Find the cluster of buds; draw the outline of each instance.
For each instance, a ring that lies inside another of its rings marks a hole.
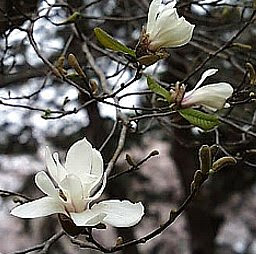
[[[94,79],[90,79],[88,82],[88,78],[82,68],[77,58],[74,54],[70,53],[67,58],[68,65],[75,70],[76,74],[84,80],[90,91],[93,95],[96,95],[97,94],[99,89],[98,88],[99,86],[96,80]],[[61,55],[57,60],[53,69],[54,73],[57,77],[62,78],[67,75],[67,70],[64,69],[65,60],[65,56],[63,55]]]
[[[220,158],[216,160],[215,159],[218,149],[219,148],[215,145],[209,147],[208,145],[202,145],[200,149],[199,150],[199,155],[200,169],[195,172],[193,181],[191,185],[191,192],[196,191],[198,191],[201,186],[208,178],[210,174],[213,174],[218,172],[223,168],[227,166],[232,166],[236,164],[237,163],[236,159],[230,156],[225,156]]]

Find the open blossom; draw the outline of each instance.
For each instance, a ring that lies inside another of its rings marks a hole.
[[[206,85],[202,87],[200,87],[201,85],[207,77],[212,75],[216,73],[219,69],[210,69],[206,71],[205,71],[193,90],[186,92],[185,93],[183,98],[181,102],[181,107],[186,108],[197,105],[200,105],[213,111],[215,111],[223,108],[224,107],[229,107],[229,104],[225,101],[232,95],[233,91],[233,90],[232,86],[228,83],[224,82],[213,84]]]
[[[146,27],[146,33],[148,36],[148,44],[149,42],[148,48],[152,51],[156,51],[162,48],[177,47],[181,46],[187,43],[191,40],[193,32],[195,26],[186,21],[184,17],[179,17],[176,8],[173,7],[176,3],[175,1],[171,2],[166,5],[161,4],[161,0],[153,0],[150,5],[149,9],[147,26]]]
[[[73,144],[67,153],[65,167],[60,163],[57,152],[52,155],[48,147],[46,149],[45,159],[47,168],[51,177],[57,185],[57,188],[45,171],[38,172],[35,177],[35,182],[39,189],[47,195],[31,202],[20,205],[14,208],[11,212],[12,215],[23,218],[33,218],[45,216],[57,213],[66,215],[73,221],[76,226],[94,226],[100,223],[107,224],[118,227],[128,227],[137,224],[141,219],[144,214],[144,206],[140,203],[132,203],[127,200],[122,201],[116,200],[107,200],[92,204],[91,202],[99,198],[103,191],[106,183],[106,176],[103,171],[103,162],[101,154],[84,138]]]

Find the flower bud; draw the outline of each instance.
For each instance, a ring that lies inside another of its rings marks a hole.
[[[247,62],[245,65],[245,66],[249,73],[250,85],[255,85],[256,83],[256,72],[254,67],[251,63]]]
[[[86,78],[86,76],[79,64],[77,60],[77,59],[74,54],[72,54],[72,53],[68,55],[68,64],[75,69],[75,70],[78,74],[79,75],[84,78]]]
[[[96,80],[94,79],[90,79],[89,82],[89,84],[92,94],[95,95],[98,93],[98,84]]]
[[[211,168],[212,162],[211,155],[211,151],[208,145],[204,145],[200,148],[199,153],[200,169],[204,175],[207,175],[209,171]]]
[[[228,157],[223,157],[214,162],[212,166],[212,170],[215,172],[216,172],[223,168],[227,166],[231,166],[236,164],[237,163],[236,159],[230,156],[226,156]]]
[[[121,245],[121,243],[122,245],[124,241],[122,237],[120,235],[116,240],[116,246],[115,244],[116,247]]]
[[[135,166],[135,163],[129,154],[126,154],[126,160],[129,165],[134,166]]]
[[[61,75],[66,75],[67,73],[65,69],[64,68],[65,57],[66,56],[62,55],[57,59],[57,62],[55,64],[56,68],[57,68]]]
[[[214,144],[215,145],[210,146],[211,154],[212,158],[214,158],[215,157],[217,153],[219,148],[218,145]]]
[[[201,170],[197,170],[194,175],[194,179],[191,185],[191,191],[198,190],[202,184],[205,178],[205,176],[202,172]]]
[[[149,157],[153,156],[151,157],[159,155],[159,151],[157,150],[153,150],[150,154],[149,156],[151,156]]]

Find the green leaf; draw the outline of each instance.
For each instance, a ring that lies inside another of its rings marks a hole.
[[[74,82],[80,82],[81,81],[81,77],[76,73],[73,73],[66,75],[66,79],[67,78],[71,80]]]
[[[183,109],[178,111],[182,117],[186,119],[188,121],[193,125],[199,127],[205,131],[210,130],[216,126],[220,123],[217,116],[215,115],[204,113],[200,111],[189,108],[187,109]]]
[[[77,21],[81,16],[81,13],[77,12],[75,12],[65,20],[62,22],[58,24],[61,25],[65,25],[63,24],[73,23]]]
[[[95,27],[94,32],[99,42],[105,47],[114,51],[125,53],[131,55],[132,57],[136,57],[135,51],[129,48],[120,42],[116,40],[111,36],[100,28],[96,28]]]
[[[172,99],[171,96],[170,92],[168,91],[157,83],[152,77],[148,76],[147,77],[147,83],[150,90],[155,93],[163,97],[170,103]]]

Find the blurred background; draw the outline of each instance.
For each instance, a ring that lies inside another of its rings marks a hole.
[[[96,238],[109,247],[114,246],[118,235],[127,240],[137,238],[146,234],[168,219],[170,210],[178,207],[189,193],[193,175],[198,166],[198,150],[202,144],[219,144],[218,156],[233,155],[238,161],[236,166],[224,169],[209,179],[193,203],[170,227],[159,236],[144,244],[130,247],[119,252],[126,254],[219,254],[256,254],[256,191],[255,94],[256,76],[255,72],[256,52],[255,1],[215,0],[209,1],[186,0],[177,2],[178,13],[196,26],[192,41],[184,47],[170,50],[170,57],[142,70],[145,74],[149,73],[168,86],[178,81],[185,81],[189,89],[193,88],[203,71],[209,68],[218,68],[219,72],[206,83],[225,81],[230,83],[235,89],[230,108],[218,113],[226,121],[213,131],[205,132],[176,117],[147,117],[134,121],[127,132],[125,146],[114,168],[113,174],[126,170],[130,167],[125,158],[128,153],[136,163],[157,149],[160,154],[147,160],[137,171],[117,178],[109,182],[103,198],[109,197],[144,202],[147,212],[141,223],[134,227],[125,229],[110,228],[96,231]],[[53,75],[46,60],[58,67],[60,56],[74,53],[87,77],[100,83],[100,76],[88,61],[88,50],[103,74],[110,92],[120,90],[117,94],[122,114],[131,117],[154,113],[156,99],[148,89],[144,77],[123,88],[136,74],[136,67],[126,56],[106,50],[98,43],[93,32],[94,27],[100,27],[116,38],[132,48],[136,47],[142,26],[146,24],[149,0],[33,0],[0,0],[0,175],[0,253],[29,253],[25,249],[43,242],[60,229],[56,216],[30,220],[23,220],[9,215],[10,209],[15,206],[12,195],[7,195],[5,191],[19,192],[33,198],[42,196],[32,180],[36,172],[45,169],[44,158],[44,146],[49,145],[53,151],[59,151],[63,162],[67,150],[71,144],[85,136],[103,154],[105,165],[112,157],[120,137],[121,125],[117,118],[117,112],[113,99],[93,101],[79,88],[86,89],[84,80],[78,77],[65,60],[63,67],[70,76],[66,79],[61,79]],[[63,237],[52,246],[48,253],[97,253],[92,250],[84,250],[71,243],[67,237]],[[40,54],[35,52],[34,42]]]

